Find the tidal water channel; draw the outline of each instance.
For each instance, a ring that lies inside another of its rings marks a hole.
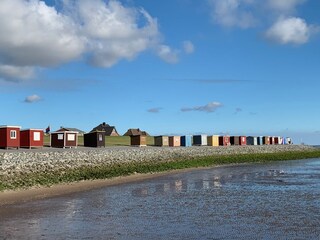
[[[209,169],[193,171],[169,175],[139,182],[129,183],[68,195],[14,205],[8,205],[0,208],[0,239],[319,239],[320,233],[320,159],[305,160],[217,167]]]

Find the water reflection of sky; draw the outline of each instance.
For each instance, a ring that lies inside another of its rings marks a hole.
[[[170,175],[150,180],[99,189],[77,194],[17,205],[7,206],[0,209],[0,239],[64,239],[68,238],[93,239],[219,239],[248,239],[317,239],[320,232],[320,160],[306,160],[263,164],[229,166]]]

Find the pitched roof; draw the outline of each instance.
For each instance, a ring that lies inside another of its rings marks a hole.
[[[115,127],[116,126],[110,126],[110,125],[105,123],[104,121],[103,123],[92,129],[91,132],[98,131],[104,131],[107,137],[108,136],[109,136],[113,134],[119,136],[119,135]]]
[[[123,135],[126,136],[136,136],[140,135],[145,136],[150,136],[146,131],[142,131],[138,128],[136,129],[128,129],[128,131]]]
[[[57,133],[59,131],[70,131],[77,132],[81,134],[84,134],[85,132],[81,130],[76,128],[62,127],[58,130],[57,129]]]

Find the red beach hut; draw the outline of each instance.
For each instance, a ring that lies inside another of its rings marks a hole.
[[[239,137],[240,139],[240,145],[247,145],[247,137],[245,136],[241,136]]]
[[[69,147],[67,148],[72,148],[72,147],[76,148],[78,144],[78,132],[74,131],[59,131],[51,133],[50,140],[50,145],[51,147],[64,148]]]
[[[24,129],[20,131],[20,147],[23,148],[42,148],[43,146],[43,139],[44,133],[42,129]]]
[[[219,146],[229,146],[231,145],[230,140],[230,136],[219,136]]]
[[[4,149],[13,148],[17,148],[17,150],[20,146],[20,131],[21,127],[19,126],[0,126],[0,148],[6,148]]]

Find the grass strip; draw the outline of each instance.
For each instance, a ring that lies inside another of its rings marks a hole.
[[[0,191],[6,190],[23,189],[35,186],[50,186],[55,184],[75,182],[85,180],[105,179],[122,176],[126,176],[137,173],[143,174],[168,171],[172,170],[192,168],[203,167],[207,167],[224,164],[249,163],[253,163],[303,159],[318,158],[320,157],[320,150],[313,150],[311,151],[296,151],[288,152],[266,153],[257,153],[230,155],[217,155],[202,157],[191,157],[188,159],[177,159],[169,161],[154,162],[143,162],[127,163],[110,165],[88,166],[62,171],[45,172],[29,174],[25,174],[5,179],[4,177],[0,177]]]

